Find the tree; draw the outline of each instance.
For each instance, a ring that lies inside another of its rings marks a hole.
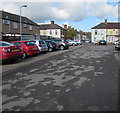
[[[85,33],[87,37],[87,39],[91,39],[91,32],[87,32]]]
[[[76,33],[74,29],[70,28],[70,30],[69,28],[66,36],[68,39],[73,39],[74,37],[75,35],[76,37]]]

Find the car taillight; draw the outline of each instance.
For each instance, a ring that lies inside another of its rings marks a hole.
[[[54,46],[56,45],[51,45]]]
[[[64,41],[63,43],[68,43]]]
[[[4,52],[10,52],[10,49],[4,49]]]

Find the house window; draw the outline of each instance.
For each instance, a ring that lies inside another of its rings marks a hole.
[[[112,41],[113,42],[114,37],[112,36],[111,42]]]
[[[95,30],[95,35],[97,35],[97,30]]]
[[[52,30],[50,30],[50,35],[52,35]]]
[[[11,22],[8,20],[3,20],[3,24],[9,24]]]
[[[38,25],[37,28],[38,29],[39,29]]]
[[[112,34],[112,30],[110,30],[110,34]]]
[[[55,31],[55,35],[59,34],[58,33],[56,29]]]
[[[33,29],[31,25],[29,27],[30,32],[31,31],[33,30]]]
[[[14,29],[17,29],[17,24],[18,23],[14,22],[13,21],[12,26]]]
[[[94,37],[94,41],[96,41],[96,37]]]
[[[112,37],[109,37],[109,42],[111,38]]]
[[[27,28],[27,24],[24,24],[24,27]]]
[[[46,35],[46,31],[43,31],[43,34]]]
[[[116,31],[116,35],[118,35],[118,31]]]

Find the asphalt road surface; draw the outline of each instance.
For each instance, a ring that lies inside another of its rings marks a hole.
[[[2,78],[2,107],[3,111],[118,111],[118,74],[119,66],[118,61],[115,57],[116,52],[113,45],[101,46],[90,44],[85,44],[81,47],[79,46],[72,50],[70,49],[59,53],[55,52],[50,54],[56,54],[48,58],[49,54],[42,55],[38,58],[30,63],[24,63],[26,64],[19,67],[13,64],[14,70],[8,71],[7,73],[3,73]]]

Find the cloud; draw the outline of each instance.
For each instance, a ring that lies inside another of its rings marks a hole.
[[[0,9],[3,9],[5,11],[12,12],[10,13],[20,14],[20,6],[24,5],[22,4],[27,4],[27,8],[22,8],[22,15],[27,17],[39,23],[51,20],[62,20],[66,21],[68,20],[75,21],[79,21],[83,19],[88,16],[91,16],[97,18],[104,18],[105,16],[114,17],[118,17],[118,5],[115,6],[107,4],[106,2],[96,2],[99,0],[94,0],[94,2],[90,0],[85,0],[88,2],[85,2],[82,0],[83,2],[77,2],[72,0],[69,2],[7,2],[7,5],[4,1]],[[103,1],[108,1],[106,0],[105,0]]]
[[[88,12],[88,15],[91,16],[98,18],[102,18],[106,16],[113,17],[117,17],[118,13],[118,5],[114,6],[113,5],[109,5],[106,3],[102,2],[98,3],[100,2],[96,3],[88,3],[86,8]]]

